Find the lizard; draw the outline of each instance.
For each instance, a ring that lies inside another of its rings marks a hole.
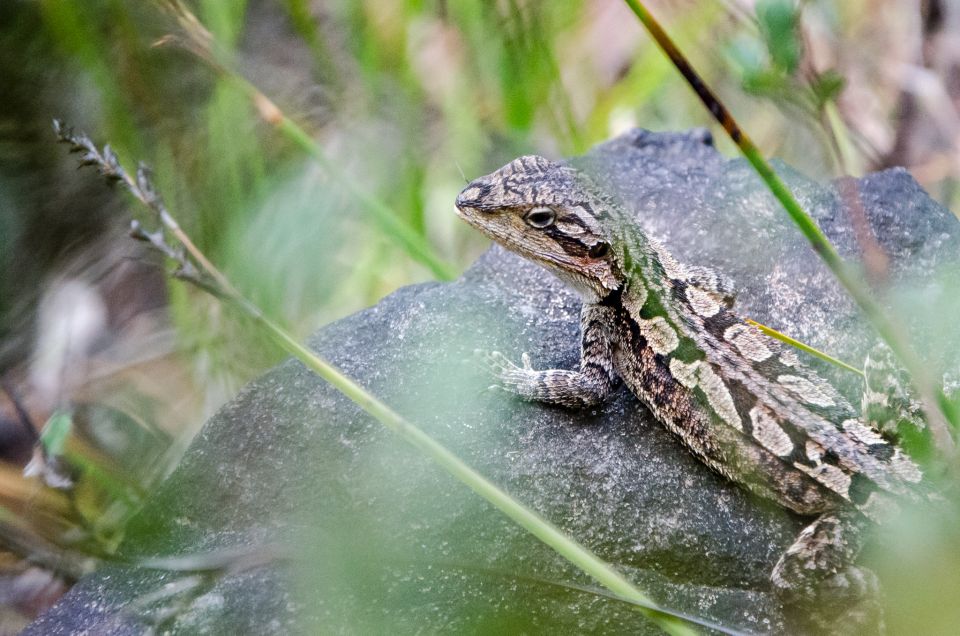
[[[872,572],[854,565],[864,522],[882,522],[897,510],[900,497],[917,498],[923,475],[917,464],[891,439],[861,417],[833,386],[805,366],[794,351],[757,330],[735,312],[733,285],[708,267],[682,265],[658,242],[645,234],[621,203],[573,166],[532,155],[518,158],[493,173],[470,182],[456,198],[457,215],[491,239],[555,274],[582,297],[580,368],[535,370],[525,352],[519,366],[497,351],[487,354],[487,362],[505,389],[525,399],[574,408],[588,408],[600,404],[621,381],[694,456],[715,472],[799,515],[812,519],[778,561],[769,576],[775,591],[789,603],[826,597],[838,603],[871,595],[878,587]]]

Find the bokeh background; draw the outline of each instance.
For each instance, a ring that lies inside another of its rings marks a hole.
[[[167,0],[7,0],[0,4],[0,439],[0,598],[7,599],[0,630],[12,631],[48,604],[122,535],[122,523],[172,467],[206,418],[250,379],[280,360],[282,355],[218,302],[165,276],[169,266],[126,236],[130,218],[141,214],[124,194],[77,167],[51,131],[55,116],[111,146],[129,168],[145,161],[172,212],[200,248],[260,307],[300,337],[409,283],[455,277],[486,248],[486,241],[455,218],[452,202],[465,180],[490,171],[520,154],[574,155],[634,125],[661,131],[709,126],[722,152],[735,151],[624,5],[614,0],[448,2],[441,0],[197,0],[183,4],[199,22],[191,27]],[[960,6],[946,0],[809,0],[661,0],[648,5],[765,153],[820,179],[904,165],[934,198],[956,210],[960,151]],[[107,482],[136,486],[120,507],[102,488],[74,500],[67,517],[96,536],[67,554],[57,544],[64,521],[39,514],[64,502],[46,498],[21,474],[42,426],[67,421],[72,453],[108,473]],[[315,142],[325,159],[311,157],[251,93],[253,86]]]

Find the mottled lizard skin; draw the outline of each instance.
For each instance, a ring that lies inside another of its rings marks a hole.
[[[825,586],[833,597],[861,596],[873,585],[868,572],[851,565],[860,547],[858,528],[864,520],[880,521],[898,509],[896,499],[915,496],[922,478],[920,469],[903,451],[862,418],[832,386],[801,363],[797,352],[762,334],[733,311],[732,285],[708,268],[679,264],[660,244],[646,236],[621,205],[573,167],[536,156],[525,156],[467,185],[456,200],[458,215],[501,245],[548,269],[580,293],[583,299],[581,364],[578,370],[534,370],[526,353],[518,367],[497,351],[486,356],[502,387],[527,399],[571,407],[596,406],[622,380],[664,426],[707,466],[751,491],[813,521],[779,560],[771,576],[772,584],[787,598],[812,598]]]

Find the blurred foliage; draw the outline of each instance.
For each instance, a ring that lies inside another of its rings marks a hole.
[[[493,3],[252,1],[227,3],[202,0],[189,5],[216,40],[216,49],[235,74],[249,79],[316,140],[348,178],[376,196],[442,260],[464,267],[482,250],[483,240],[456,222],[449,208],[462,176],[483,173],[518,154],[533,151],[556,155],[580,152],[632,124],[657,129],[711,124],[627,12],[615,3],[506,1]],[[405,249],[368,218],[340,186],[258,116],[257,108],[232,80],[189,54],[178,25],[156,3],[72,0],[9,5],[2,33],[9,50],[20,49],[19,80],[42,85],[41,97],[6,109],[5,127],[43,123],[46,115],[62,115],[100,139],[108,139],[121,157],[146,160],[172,208],[198,245],[270,313],[299,333],[371,303],[396,286],[432,277]],[[830,120],[824,110],[835,106],[845,83],[841,65],[820,63],[810,49],[836,49],[843,38],[857,37],[858,20],[871,19],[869,3],[855,3],[840,16],[832,3],[761,0],[752,10],[705,0],[655,6],[708,81],[719,88],[763,146],[816,177],[839,172],[834,145],[849,144],[848,115]],[[172,289],[172,312],[187,353],[203,361],[202,375],[217,392],[216,403],[277,356],[238,337],[244,328],[218,317],[218,310],[188,290]],[[30,222],[2,213],[5,236],[17,237]],[[34,244],[5,242],[3,253],[24,259]],[[738,85],[771,103],[747,103],[728,87]],[[42,153],[46,136],[40,127],[25,152]],[[5,306],[4,326],[12,330],[18,316]],[[869,165],[876,158],[860,157],[849,170]],[[68,208],[57,223],[82,213]],[[16,195],[18,184],[10,184],[0,195]]]
[[[844,80],[834,68],[804,76],[799,73],[804,45],[801,39],[800,24],[800,10],[787,0],[765,0],[758,3],[756,9],[760,38],[743,35],[734,40],[730,50],[731,54],[742,68],[742,87],[754,95],[802,104],[804,97],[815,110],[819,109],[836,100],[842,89]]]
[[[144,331],[122,329],[131,314],[163,308],[154,330],[174,329],[163,368],[142,369],[128,357],[119,379],[63,385],[54,397],[31,400],[28,380],[23,380],[30,413],[41,423],[71,402],[121,402],[128,426],[152,441],[149,479],[133,476],[86,446],[72,455],[97,487],[76,512],[109,552],[123,533],[98,529],[95,512],[123,500],[125,519],[142,495],[102,496],[113,475],[147,489],[170,469],[200,422],[244,383],[280,358],[276,348],[253,339],[248,325],[188,286],[157,283],[156,263],[141,254],[114,251],[124,232],[126,201],[75,170],[54,144],[49,121],[58,116],[111,145],[125,162],[148,162],[169,206],[192,238],[256,304],[298,335],[372,303],[399,286],[435,278],[410,247],[367,211],[347,181],[378,202],[440,262],[462,271],[487,244],[452,215],[452,202],[464,179],[495,169],[518,154],[537,152],[553,157],[580,152],[633,125],[659,130],[714,125],[623,5],[616,2],[505,0],[482,2],[338,0],[195,0],[187,4],[214,38],[215,61],[200,56],[163,1],[40,0],[0,3],[0,78],[6,94],[0,102],[0,320],[0,374],[26,379],[36,343],[44,340],[37,309],[60,277],[83,279],[104,294],[107,318],[94,351],[112,345],[142,348]],[[911,2],[761,0],[663,0],[650,6],[764,151],[819,179],[904,163],[930,192],[950,206],[956,197],[958,121],[956,88],[944,81],[951,69],[950,32],[929,13],[937,2],[923,2],[923,17]],[[274,124],[238,81],[252,82],[318,145],[337,171],[316,161]],[[130,260],[148,265],[109,288],[102,281]],[[120,399],[118,385],[135,377],[141,383]],[[23,486],[6,474],[4,495]],[[732,146],[717,134],[720,149],[732,155]],[[131,411],[149,403],[149,418]]]

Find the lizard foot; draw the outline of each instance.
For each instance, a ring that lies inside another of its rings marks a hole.
[[[532,367],[530,356],[525,353],[521,356],[521,365],[516,365],[497,351],[487,353],[479,352],[485,365],[498,381],[497,388],[519,396],[524,399],[571,408],[581,408],[594,407],[604,400],[614,384],[614,380],[602,364],[589,364],[587,372],[558,369],[536,370]]]
[[[826,513],[803,530],[795,542],[779,560],[771,576],[773,586],[788,610],[795,615],[797,621],[817,633],[882,633],[883,617],[879,580],[872,571],[851,564],[860,547],[858,526],[841,514]]]
[[[537,382],[538,373],[532,368],[530,356],[524,352],[521,357],[521,367],[515,364],[498,351],[487,352],[478,350],[474,353],[481,359],[483,364],[498,383],[490,387],[489,390],[501,389],[515,394],[524,395],[528,386]]]

